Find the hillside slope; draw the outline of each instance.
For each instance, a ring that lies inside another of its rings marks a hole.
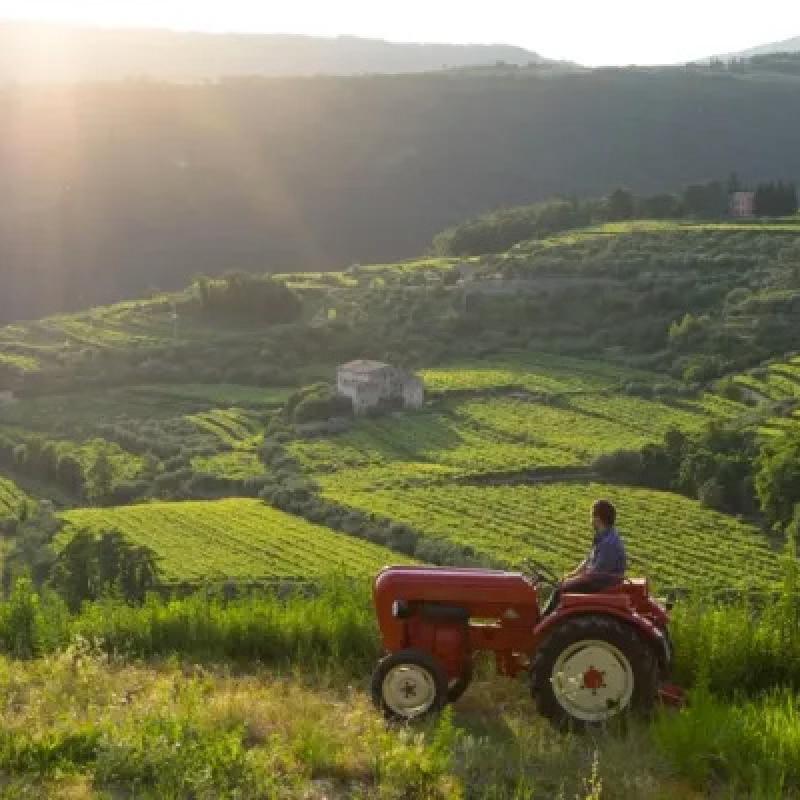
[[[547,63],[546,59],[531,51],[508,45],[465,45],[426,43],[400,43],[346,36],[327,38],[296,35],[264,34],[217,34],[149,29],[111,29],[71,27],[38,23],[0,23],[0,82],[38,82],[113,81],[131,78],[144,78],[168,82],[196,82],[235,76],[305,76],[328,74],[338,75],[372,73],[414,73],[453,67],[494,64],[499,61],[511,64]],[[47,53],[47,58],[37,58],[36,53]]]
[[[750,58],[756,56],[767,55],[777,53],[792,53],[800,51],[800,36],[797,36],[774,42],[770,42],[743,50],[725,54],[719,57],[724,59],[739,58]]]
[[[0,128],[6,132],[0,155],[0,178],[7,198],[0,210],[0,250],[4,255],[4,291],[0,300],[0,320],[25,319],[140,295],[150,287],[176,289],[197,273],[219,274],[231,269],[284,271],[387,260],[419,254],[444,227],[485,210],[566,194],[601,196],[620,184],[645,192],[672,189],[737,170],[744,181],[800,175],[795,132],[800,126],[800,93],[794,78],[710,73],[707,69],[612,69],[548,77],[525,71],[484,75],[472,72],[398,76],[247,80],[200,86],[173,86],[142,83],[0,88]]]

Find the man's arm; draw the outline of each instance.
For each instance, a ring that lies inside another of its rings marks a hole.
[[[619,574],[620,570],[619,561],[620,561],[618,548],[614,546],[612,542],[607,539],[603,541],[599,542],[595,549],[594,556],[591,566],[588,565],[583,574],[588,575],[614,575]]]
[[[573,578],[581,576],[586,573],[589,566],[590,559],[588,556],[584,561],[580,563],[576,569],[568,573],[564,576],[563,580],[569,580]]]

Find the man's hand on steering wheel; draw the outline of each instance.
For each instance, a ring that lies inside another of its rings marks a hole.
[[[561,582],[556,572],[546,565],[533,559],[526,559],[523,563],[522,567],[523,571],[529,574],[534,580],[536,584],[546,583],[556,586]]]

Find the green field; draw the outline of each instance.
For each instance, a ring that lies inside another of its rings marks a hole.
[[[619,526],[625,537],[632,560],[630,574],[645,574],[662,585],[680,586],[706,584],[713,586],[742,586],[774,581],[780,577],[777,558],[758,529],[706,508],[695,501],[670,493],[593,483],[564,483],[517,487],[428,486],[408,489],[367,491],[347,488],[341,484],[326,490],[326,496],[348,506],[365,510],[412,525],[419,531],[473,547],[476,551],[508,564],[518,563],[526,557],[534,557],[561,571],[575,565],[589,549],[588,508],[593,499],[606,496],[619,507]]]
[[[152,548],[157,556],[162,578],[167,581],[188,581],[253,578],[317,578],[341,571],[356,575],[370,575],[386,564],[409,560],[384,548],[347,536],[269,507],[257,500],[225,499],[220,501],[199,502],[153,503],[125,507],[73,510],[63,514],[66,525],[58,540],[63,543],[76,529],[85,529],[98,534],[112,530],[120,532],[132,542]]]

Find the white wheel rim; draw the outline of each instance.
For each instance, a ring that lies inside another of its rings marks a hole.
[[[634,676],[629,660],[617,647],[603,640],[584,640],[575,643],[563,650],[554,664],[551,682],[555,697],[564,710],[571,716],[581,721],[594,722],[606,720],[619,713],[629,705],[634,687]]]
[[[404,664],[396,666],[389,670],[383,681],[382,688],[382,695],[387,707],[394,713],[406,718],[411,718],[426,713],[433,705],[436,695],[436,687],[434,678],[428,670],[423,667],[412,664]]]

